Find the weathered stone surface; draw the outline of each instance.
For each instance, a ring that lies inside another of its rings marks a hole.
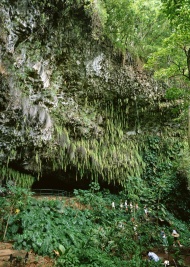
[[[0,49],[0,136],[1,140],[0,147],[0,162],[3,164],[16,162],[17,169],[30,171],[35,174],[47,169],[51,172],[53,168],[50,157],[55,157],[59,147],[63,147],[64,152],[70,156],[66,164],[76,165],[75,159],[77,152],[84,157],[87,149],[87,145],[83,147],[76,142],[83,140],[92,140],[98,143],[106,134],[106,124],[109,120],[113,125],[121,120],[120,133],[124,144],[129,136],[135,136],[148,131],[158,132],[171,117],[163,115],[169,108],[160,106],[161,101],[167,101],[163,98],[165,87],[159,84],[136,64],[126,61],[124,66],[120,55],[114,51],[108,41],[94,40],[91,36],[90,21],[81,8],[72,10],[65,6],[63,11],[46,7],[42,8],[33,1],[33,5],[21,1],[3,1],[0,5],[1,22]],[[95,157],[89,156],[92,162],[96,162]],[[78,148],[71,148],[71,142]],[[118,162],[126,162],[118,158]],[[116,124],[114,132],[118,130]],[[114,158],[117,162],[117,154]]]

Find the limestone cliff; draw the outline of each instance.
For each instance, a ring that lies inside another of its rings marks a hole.
[[[124,62],[120,53],[116,51],[105,37],[93,38],[90,15],[88,15],[80,1],[33,1],[2,0],[0,4],[0,97],[0,161],[4,175],[16,175],[16,179],[20,179],[14,170],[19,170],[19,173],[31,174],[35,177],[44,175],[58,170],[68,174],[72,170],[77,177],[89,177],[93,179],[102,179],[108,182],[115,181],[124,185],[127,178],[136,175],[140,176],[145,166],[140,150],[140,141],[148,134],[160,135],[172,126],[176,131],[180,129],[179,125],[173,124],[173,119],[177,115],[172,112],[174,104],[168,102],[164,97],[165,87],[154,80],[151,75],[147,74],[131,55],[126,53]],[[13,170],[8,173],[7,166]]]

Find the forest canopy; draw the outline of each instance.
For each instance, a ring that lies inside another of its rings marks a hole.
[[[131,0],[123,0],[119,1],[113,0],[101,0],[97,1],[90,1],[92,16],[93,38],[101,38],[102,33],[110,39],[114,47],[122,52],[125,60],[126,52],[129,60],[129,55],[133,55],[135,60],[139,60],[155,73],[155,78],[171,80],[185,81],[190,79],[190,62],[189,41],[190,37],[189,33],[190,15],[190,5],[188,0],[180,1],[180,3],[172,0],[150,0],[152,1],[142,0],[133,1]],[[89,1],[87,5],[89,8]]]

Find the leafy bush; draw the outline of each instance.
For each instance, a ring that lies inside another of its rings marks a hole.
[[[114,199],[118,201],[120,196],[106,195],[105,199],[102,192],[93,193],[91,190],[77,191],[75,200],[86,204],[86,208],[81,210],[71,206],[66,206],[64,201],[56,200],[37,200],[29,195],[27,195],[25,191],[18,189],[18,191],[6,197],[0,198],[2,221],[1,225],[2,237],[6,229],[6,240],[14,240],[14,247],[18,249],[32,250],[36,253],[42,255],[48,255],[55,259],[56,266],[82,267],[87,265],[94,267],[110,267],[114,266],[131,267],[139,267],[154,266],[154,264],[143,259],[141,254],[152,247],[162,246],[162,242],[160,238],[160,232],[163,226],[159,226],[156,215],[158,214],[153,210],[148,220],[142,216],[143,208],[140,203],[139,210],[135,215],[119,208],[111,209],[109,204]],[[189,245],[189,233],[187,225],[178,220],[165,209],[165,216],[172,225],[175,225],[180,232],[180,241],[185,245]],[[172,227],[167,225],[165,231],[169,239]],[[135,234],[134,223],[137,224],[137,229],[138,235]],[[163,216],[162,210],[160,210],[159,216]],[[170,245],[174,242],[171,238]]]

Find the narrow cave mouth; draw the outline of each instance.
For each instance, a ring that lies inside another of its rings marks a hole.
[[[47,189],[58,190],[62,190],[68,192],[73,193],[75,189],[88,190],[90,189],[90,184],[93,180],[89,176],[85,176],[81,178],[77,177],[76,172],[75,170],[71,170],[66,172],[60,171],[53,172],[44,174],[43,175],[39,180],[34,182],[32,186],[32,190]],[[113,184],[113,183],[108,184],[107,182],[100,179],[99,182],[100,186],[100,190],[104,190],[105,189],[109,190],[109,192],[113,194],[117,194],[122,190],[121,186]]]
[[[73,193],[74,189],[81,189],[85,190],[89,189],[90,179],[85,178],[81,179],[77,179],[75,173],[71,171],[72,172],[68,172],[58,171],[57,172],[53,172],[49,174],[44,174],[39,180],[34,182],[32,186],[32,190],[39,189],[45,189],[62,190]]]

